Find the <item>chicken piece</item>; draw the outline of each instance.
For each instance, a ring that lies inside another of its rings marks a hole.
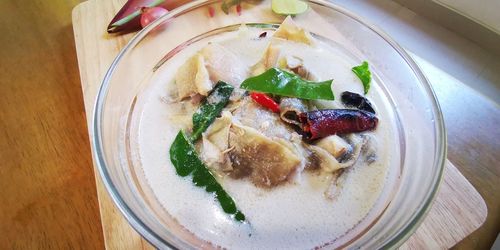
[[[234,178],[240,178],[249,177],[255,185],[268,188],[284,183],[295,171],[301,163],[301,160],[291,149],[295,146],[291,145],[284,146],[287,142],[283,140],[277,142],[267,137],[253,128],[239,124],[234,122],[230,130],[229,141],[229,146],[235,148],[228,153],[234,170],[229,175]]]
[[[179,69],[176,74],[175,79],[179,97],[179,99],[183,99],[187,97],[191,97],[199,93],[206,96],[213,86],[213,82],[209,78],[208,72],[205,66],[205,62],[203,57],[201,54],[197,53],[186,61]]]
[[[306,44],[311,45],[313,44],[313,39],[309,33],[297,25],[290,16],[288,16],[276,31],[272,37],[279,38]]]
[[[221,45],[214,43],[210,43],[199,52],[203,55],[210,79],[212,82],[223,81],[236,87],[239,87],[242,81],[248,77],[248,69],[237,56],[232,52],[226,48]]]
[[[340,137],[336,135],[332,135],[319,140],[315,145],[325,150],[331,154],[336,158],[338,159],[342,157],[345,154],[351,151],[352,149],[350,145],[343,139]]]
[[[312,81],[317,81],[318,79],[311,71],[304,66],[303,60],[300,58],[296,56],[290,55],[288,55],[283,57],[278,60],[278,67],[283,69],[287,69],[292,72],[300,76],[301,78]]]
[[[208,71],[205,65],[205,61],[203,56],[199,54],[195,55],[196,59],[196,63],[197,71],[195,77],[195,84],[198,93],[204,96],[207,96],[210,91],[212,90],[214,85],[213,82],[210,79]]]
[[[222,46],[217,44],[211,43],[205,47],[199,52],[187,60],[178,70],[175,77],[179,98],[182,99],[200,94],[206,97],[211,90],[213,89],[214,83],[220,81],[220,80],[238,87],[247,76],[247,67],[238,59],[236,55]]]
[[[251,67],[251,71],[253,76],[259,75],[263,73],[267,70],[273,67],[277,67],[282,69],[286,69],[300,76],[304,79],[317,81],[317,77],[309,70],[304,66],[302,59],[296,56],[292,55],[285,55],[282,50],[280,44],[279,46],[280,40],[274,40],[269,44],[261,58],[258,63]]]
[[[217,170],[227,171],[231,171],[232,169],[227,153],[229,146],[229,131],[232,121],[232,117],[231,113],[227,111],[223,111],[220,118],[217,118],[207,130],[207,131],[202,134],[202,147],[200,156],[203,160],[208,166]]]
[[[179,99],[185,99],[183,98],[194,96],[197,92],[195,84],[195,79],[197,71],[197,63],[196,56],[193,56],[186,61],[178,70],[175,77],[175,81],[178,91]]]
[[[281,53],[281,49],[280,46],[272,43],[270,43],[266,49],[260,61],[252,67],[252,75],[259,75],[263,73],[267,70],[271,68],[276,66]]]
[[[288,55],[281,58],[280,59],[278,63],[278,65],[280,68],[287,69],[294,69],[298,67],[303,66],[303,60],[300,58],[296,56],[290,55]]]
[[[239,104],[238,108],[233,112],[233,116],[243,125],[251,127],[257,130],[265,135],[265,136],[273,138],[281,138],[286,140],[291,141],[293,136],[297,134],[291,127],[287,125],[280,121],[280,117],[278,115],[256,103],[249,97],[245,97]]]

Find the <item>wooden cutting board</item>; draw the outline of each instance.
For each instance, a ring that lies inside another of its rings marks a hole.
[[[446,161],[444,176],[437,198],[425,220],[411,238],[403,245],[400,249],[448,249],[477,229],[486,220],[487,210],[484,200],[474,188],[456,168],[450,162]],[[77,6],[73,11],[73,26],[81,80],[89,129],[91,125],[91,114],[98,89],[106,71],[114,58],[131,37],[133,35],[110,36],[105,32],[107,23],[120,8],[126,0],[90,0]],[[150,244],[134,231],[112,202],[102,182],[101,178],[96,170],[96,182],[105,244],[108,249],[154,249]]]

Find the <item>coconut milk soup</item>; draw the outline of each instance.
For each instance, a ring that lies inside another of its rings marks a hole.
[[[376,78],[371,79],[370,88],[366,95],[360,79],[351,69],[363,62],[348,55],[340,48],[315,38],[288,19],[275,31],[245,27],[192,44],[171,58],[152,75],[147,88],[138,96],[137,105],[140,114],[131,133],[133,155],[142,167],[147,181],[159,202],[170,215],[187,230],[216,247],[232,249],[308,249],[325,246],[334,246],[339,239],[354,237],[370,225],[386,205],[398,174],[400,153],[393,111]],[[208,188],[192,183],[197,170],[182,177],[173,159],[186,152],[186,157],[197,157],[215,178],[216,182],[232,199],[245,220],[239,220],[236,212],[225,212],[224,202],[216,199],[217,191],[207,193]],[[171,151],[182,129],[195,153],[179,148],[176,152]],[[274,77],[285,80],[277,84],[297,84],[295,89],[274,89],[261,84]],[[325,92],[316,89],[321,84],[329,87],[336,99],[327,99]],[[210,104],[212,108],[226,100],[215,115],[200,107]],[[221,90],[221,85],[233,89],[229,95]],[[308,88],[303,92],[293,92],[300,88]],[[265,91],[257,91],[250,88],[270,89]],[[213,115],[212,121],[202,120]],[[331,86],[324,82],[333,79]],[[198,128],[199,134],[196,139],[195,132]]]

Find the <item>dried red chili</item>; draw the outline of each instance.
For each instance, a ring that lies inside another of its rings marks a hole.
[[[355,107],[355,108],[376,114],[374,109],[373,109],[372,105],[368,99],[356,93],[346,91],[342,93],[341,98],[342,101],[346,106],[351,107]]]
[[[302,129],[307,139],[316,139],[325,137],[330,135],[352,133],[360,132],[374,129],[378,123],[378,118],[372,113],[360,110],[346,109],[328,109],[324,110],[317,110],[299,114],[299,121],[303,124]]]

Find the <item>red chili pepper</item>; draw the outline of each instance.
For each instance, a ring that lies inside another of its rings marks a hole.
[[[250,97],[257,103],[269,109],[274,112],[279,113],[280,111],[279,105],[270,97],[265,94],[261,93],[254,92],[250,93]]]
[[[210,17],[214,17],[215,15],[215,9],[211,6],[208,7],[208,12]]]
[[[241,4],[238,4],[236,7],[237,14],[240,16],[241,16],[242,9]]]

